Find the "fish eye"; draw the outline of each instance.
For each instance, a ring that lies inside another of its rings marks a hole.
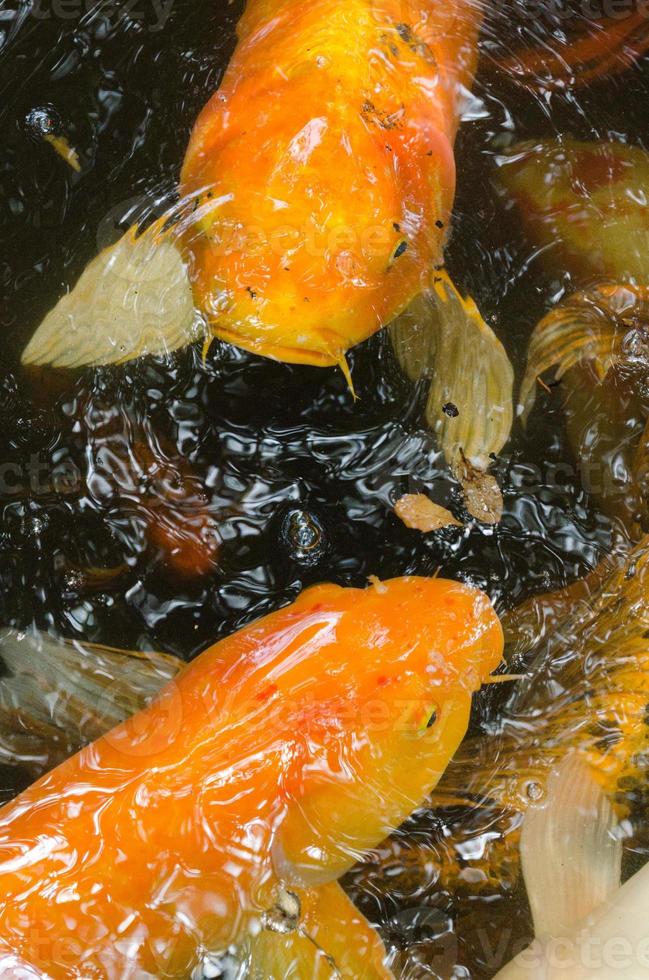
[[[391,265],[408,250],[408,241],[404,238],[400,238],[393,249],[389,262],[389,265]]]
[[[434,707],[428,719],[425,727],[428,729],[432,728],[435,724],[437,720],[437,709]]]

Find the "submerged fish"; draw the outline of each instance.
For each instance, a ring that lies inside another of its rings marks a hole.
[[[592,10],[577,19],[580,28],[576,34],[562,29],[553,31],[550,42],[510,54],[496,62],[498,68],[510,78],[532,90],[545,89],[573,90],[591,84],[599,79],[623,72],[633,66],[649,47],[649,28],[644,8],[640,5],[624,10],[624,16],[615,15],[604,17],[598,16]]]
[[[402,578],[358,590],[326,585],[307,590],[295,603],[216,644],[179,674],[153,703],[41,779],[0,813],[0,946],[4,955],[2,977],[187,977],[205,958],[243,944],[255,969],[263,976],[328,976],[333,971],[350,978],[391,976],[380,942],[334,881],[413,810],[441,775],[466,731],[472,695],[501,661],[502,631],[488,599],[477,590],[439,579]],[[307,962],[310,967],[294,975],[291,964]]]
[[[580,751],[621,815],[627,815],[636,791],[644,799],[642,788],[649,759],[649,727],[646,707],[649,696],[649,537],[644,537],[623,560],[620,556],[602,565],[589,587],[583,584],[581,596],[573,586],[573,601],[566,604],[563,593],[541,597],[544,610],[554,610],[550,629],[541,629],[537,645],[521,644],[515,610],[503,627],[516,647],[526,646],[529,666],[515,688],[503,714],[488,737],[468,740],[458,756],[475,759],[476,768],[466,781],[461,782],[451,770],[440,786],[435,798],[480,799],[522,812],[542,793],[548,773],[571,752]]]
[[[567,429],[579,463],[584,485],[633,540],[639,540],[647,520],[647,439],[642,437],[649,423],[649,158],[645,150],[619,143],[584,142],[564,139],[514,147],[501,161],[501,181],[508,195],[517,203],[530,240],[543,254],[544,263],[554,272],[569,273],[580,288],[569,294],[540,321],[532,336],[519,399],[524,418],[534,405],[541,375],[551,370],[561,385],[556,394],[565,406]]]

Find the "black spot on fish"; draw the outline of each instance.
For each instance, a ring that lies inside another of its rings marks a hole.
[[[409,44],[413,41],[414,35],[411,26],[405,23],[400,23],[395,25],[395,28],[400,37],[405,43]]]
[[[393,222],[393,230],[394,228],[395,232],[400,233],[401,230],[400,226],[398,222]]]
[[[439,229],[443,229],[444,227],[444,223],[441,219],[437,219],[435,222],[435,226]]]
[[[377,125],[386,130],[391,130],[396,128],[400,125],[405,114],[405,107],[402,103],[398,109],[391,111],[384,109],[379,109],[370,99],[366,99],[362,104],[361,111],[365,116],[369,117],[368,121],[374,122]]]
[[[459,416],[459,410],[455,404],[451,402],[447,402],[447,403],[443,405],[442,410],[448,417],[455,418]]]

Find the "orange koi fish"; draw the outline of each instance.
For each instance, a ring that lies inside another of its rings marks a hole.
[[[317,365],[343,365],[345,352],[390,322],[431,283],[434,267],[441,265],[455,189],[454,144],[463,93],[470,87],[476,64],[483,5],[473,0],[456,0],[450,5],[432,5],[426,0],[353,0],[343,5],[334,0],[250,0],[238,28],[238,44],[221,84],[196,121],[181,171],[181,206],[138,238],[134,230],[91,262],[76,286],[48,315],[24,353],[23,362],[64,366],[117,362],[147,352],[164,352],[196,339],[195,306],[212,335],[266,356]]]
[[[426,0],[316,0],[250,0],[238,27],[238,44],[220,87],[201,112],[193,130],[180,175],[180,204],[141,234],[136,227],[92,260],[75,286],[44,319],[23,353],[23,363],[69,368],[120,362],[146,353],[163,354],[205,337],[215,337],[268,358],[320,366],[340,365],[353,392],[345,352],[390,323],[398,360],[413,380],[427,375],[432,381],[426,419],[437,432],[450,467],[460,473],[463,455],[482,470],[508,438],[512,416],[512,371],[504,349],[471,300],[461,296],[441,268],[455,191],[454,142],[463,101],[474,79],[483,6],[478,0],[456,0],[450,5],[431,4]],[[450,424],[441,409],[448,401],[458,406],[461,422]]]
[[[238,43],[220,86],[197,118],[180,174],[181,205],[138,238],[134,230],[91,262],[75,287],[44,320],[24,352],[23,362],[64,366],[118,362],[148,352],[163,353],[193,341],[201,327],[212,335],[254,352],[284,361],[345,367],[345,352],[395,319],[417,297],[433,288],[435,267],[441,266],[455,190],[454,142],[464,95],[472,85],[485,6],[480,0],[435,4],[425,0],[249,0],[237,29]],[[546,64],[545,52],[522,52],[503,66],[510,76],[525,78],[547,68],[558,84],[593,78],[639,57],[649,42],[643,10],[629,18],[589,22],[587,32]]]
[[[375,584],[364,590],[325,585],[309,589],[292,604],[216,644],[181,672],[150,705],[60,765],[2,810],[0,821],[0,953],[3,977],[106,978],[188,977],[206,959],[242,947],[262,976],[289,976],[288,964],[303,964],[301,975],[329,976],[333,964],[343,978],[390,978],[382,944],[334,881],[403,820],[440,777],[466,731],[472,696],[501,660],[503,632],[488,599],[480,591],[449,581],[408,577]]]

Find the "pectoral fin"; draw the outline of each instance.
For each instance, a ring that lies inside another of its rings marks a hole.
[[[390,327],[393,345],[401,367],[411,380],[416,381],[427,374],[431,379],[426,409],[426,420],[438,437],[447,462],[465,488],[469,509],[473,516],[493,522],[498,520],[502,501],[493,501],[500,493],[493,477],[486,475],[493,456],[499,452],[509,437],[513,418],[513,370],[505,349],[481,316],[474,302],[461,296],[445,272],[435,273],[432,289],[416,298],[408,308]],[[476,495],[476,486],[481,497],[473,508],[471,502]]]
[[[157,223],[140,235],[134,227],[112,246],[106,248],[90,262],[73,289],[62,297],[40,324],[22,355],[23,364],[46,365],[62,368],[115,364],[147,354],[164,354],[185,346],[204,335],[202,324],[194,309],[191,286],[185,262],[172,237],[162,232]]]
[[[438,435],[447,461],[454,467],[461,452],[476,465],[486,468],[490,462],[490,456],[499,452],[509,437],[513,415],[513,370],[503,346],[485,322],[472,299],[462,297],[445,272],[437,272],[431,291],[420,295],[390,327],[394,348],[403,370],[414,381],[428,374],[431,380],[426,410],[426,421]]]
[[[649,320],[649,293],[646,287],[633,284],[599,283],[568,297],[541,320],[531,336],[526,371],[521,385],[519,409],[524,423],[533,408],[540,385],[548,390],[541,376],[551,371],[560,385],[552,394],[564,407],[567,433],[581,470],[584,485],[600,502],[605,513],[620,523],[631,540],[640,540],[646,510],[645,486],[647,467],[644,458],[646,412],[641,395],[646,359],[644,331]]]
[[[612,809],[585,759],[576,754],[570,754],[549,778],[546,801],[543,806],[529,808],[524,818],[521,839],[521,863],[537,936],[560,936],[568,934],[574,926],[615,893],[620,888],[622,847],[620,837],[616,834],[617,822]]]
[[[250,942],[250,959],[249,976],[255,980],[332,980],[391,980],[395,977],[387,964],[387,954],[379,935],[348,897],[338,883],[334,882],[315,889],[293,893],[300,908],[295,927],[285,933],[266,927]]]
[[[497,974],[497,980],[587,980],[646,976],[647,970],[620,969],[601,956],[608,943],[625,943],[632,951],[646,935],[647,876],[641,872],[620,891],[622,846],[613,810],[584,759],[575,754],[567,757],[549,780],[546,801],[541,807],[531,807],[525,815],[521,837],[521,861],[537,939]]]
[[[624,284],[599,283],[570,296],[546,315],[535,328],[530,341],[527,365],[520,392],[520,410],[525,422],[534,404],[538,388],[538,378],[553,369],[555,380],[560,380],[579,362],[590,362],[600,381],[604,379],[612,367],[626,359],[631,364],[637,355],[632,341],[633,331],[637,331],[637,324],[646,321],[649,316],[649,297],[646,287]]]
[[[183,664],[172,656],[150,652],[141,653],[62,640],[40,631],[23,632],[7,629],[0,633],[0,657],[4,673],[0,680],[0,761],[9,764],[21,763],[37,775],[51,768],[86,744],[139,710],[178,673]]]

